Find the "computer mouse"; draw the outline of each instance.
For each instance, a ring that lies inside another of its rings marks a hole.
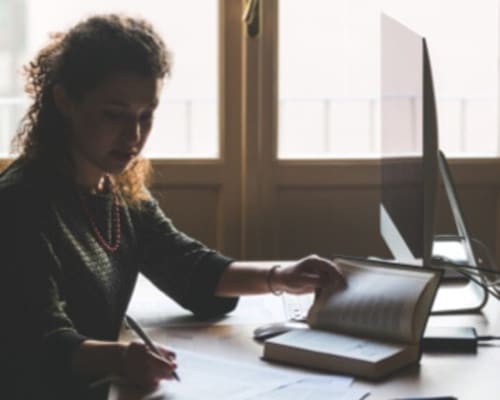
[[[261,341],[295,329],[303,329],[307,328],[307,324],[305,323],[290,321],[282,321],[284,322],[269,323],[258,327],[254,330],[253,335],[254,339]]]

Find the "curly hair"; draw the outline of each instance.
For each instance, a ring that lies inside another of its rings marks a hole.
[[[55,103],[53,96],[53,87],[57,84],[61,85],[70,97],[76,100],[81,100],[85,94],[117,72],[132,72],[142,76],[162,79],[170,74],[171,64],[171,55],[160,36],[146,20],[115,14],[91,16],[65,32],[52,34],[48,43],[23,70],[26,78],[25,90],[32,101],[21,121],[12,142],[12,149],[24,159],[55,167],[62,171],[73,171],[74,167],[70,158],[69,143],[65,122]],[[146,188],[151,169],[149,160],[139,156],[127,169],[117,176],[112,177],[113,182],[118,188],[127,204],[131,205],[138,204],[140,200],[150,197]]]

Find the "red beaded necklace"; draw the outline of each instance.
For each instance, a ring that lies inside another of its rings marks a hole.
[[[80,197],[82,203],[83,209],[85,213],[97,240],[104,249],[112,253],[116,251],[119,247],[121,242],[120,210],[118,196],[114,190],[112,191],[113,197],[113,203],[112,224],[114,227],[113,231],[114,233],[112,240],[114,237],[114,242],[108,243],[104,236],[100,231],[82,195]]]

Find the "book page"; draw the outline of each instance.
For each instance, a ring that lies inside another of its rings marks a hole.
[[[310,310],[308,320],[310,327],[338,332],[389,340],[412,342],[415,330],[414,323],[415,308],[421,295],[429,281],[433,278],[433,274],[421,271],[401,270],[396,267],[384,267],[365,265],[344,260],[335,260],[346,276],[347,288],[340,290],[325,290]]]

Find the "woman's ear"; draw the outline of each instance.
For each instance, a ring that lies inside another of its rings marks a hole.
[[[65,117],[69,117],[70,112],[71,108],[71,100],[68,95],[64,87],[59,84],[55,84],[52,90],[52,93],[56,107],[61,114]]]

